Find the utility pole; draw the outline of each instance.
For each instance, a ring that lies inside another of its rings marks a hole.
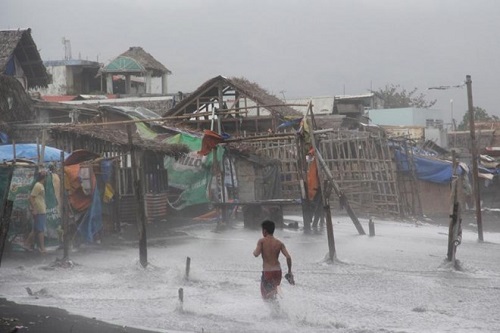
[[[470,75],[466,75],[467,96],[468,104],[469,121],[471,144],[472,165],[474,194],[475,198],[475,203],[476,217],[478,229],[478,237],[479,241],[483,242],[483,231],[481,211],[481,205],[479,188],[478,175],[478,157],[476,140],[475,129],[474,111],[473,107],[472,90],[472,81]]]

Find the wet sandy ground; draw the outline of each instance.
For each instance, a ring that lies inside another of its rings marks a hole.
[[[213,223],[190,225],[167,229],[148,226],[148,269],[142,269],[138,263],[137,243],[133,238],[135,231],[133,225],[119,237],[111,237],[100,246],[85,246],[70,255],[75,264],[72,269],[48,268],[61,253],[53,253],[46,257],[35,257],[22,254],[5,259],[0,270],[0,296],[21,303],[65,308],[71,313],[123,326],[147,328],[156,331],[223,332],[500,332],[500,319],[497,314],[500,307],[500,234],[488,230],[485,224],[485,242],[479,244],[474,225],[467,225],[457,255],[462,270],[456,271],[444,261],[446,255],[447,227],[433,222],[414,222],[376,221],[376,237],[360,236],[347,217],[333,217],[338,260],[333,265],[323,261],[328,250],[325,231],[305,235],[302,230],[278,229],[275,236],[285,241],[294,259],[294,269],[297,285],[293,287],[284,283],[281,288],[280,309],[276,311],[261,300],[259,291],[260,259],[255,259],[251,254],[260,235],[259,230],[243,229],[241,221],[218,233]],[[27,295],[26,286],[34,291],[47,290],[47,294],[37,298]],[[185,278],[185,263],[188,256],[192,259],[189,279]],[[179,288],[183,288],[186,300],[181,305],[177,297]],[[287,219],[300,221],[300,217],[291,216]],[[367,231],[366,220],[361,220]]]

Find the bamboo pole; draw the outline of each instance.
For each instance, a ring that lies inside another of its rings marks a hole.
[[[288,138],[292,138],[296,136],[296,134],[294,133],[275,133],[273,134],[248,137],[237,138],[224,140],[223,144],[224,143],[228,143],[246,141],[244,142],[255,141],[265,141],[268,139],[276,140],[274,139],[279,138],[284,138],[284,139]]]
[[[147,244],[145,218],[144,200],[142,194],[141,180],[138,177],[136,156],[135,149],[132,138],[132,129],[131,125],[128,125],[127,128],[129,147],[131,159],[132,175],[132,179],[134,186],[136,198],[138,205],[136,216],[137,224],[139,232],[139,246],[140,262],[143,267],[146,268],[148,263],[147,258]]]
[[[351,207],[347,198],[343,192],[338,186],[335,182],[332,175],[320,153],[316,151],[315,155],[320,163],[321,167],[323,168],[332,187],[336,193],[342,205],[343,205],[359,233],[361,236],[366,234],[363,228],[354,212]]]
[[[65,183],[64,160],[64,151],[61,151],[60,156],[61,169],[60,172],[60,198],[62,202],[61,207],[61,218],[63,226],[63,260],[69,260],[69,250],[70,240],[68,218],[66,203],[67,205],[67,199],[65,187]]]
[[[13,154],[13,155],[14,164],[17,158],[16,151],[16,144],[15,140],[12,140]]]
[[[45,152],[47,132],[45,129],[42,132],[42,140],[41,151],[39,164],[42,165],[45,161]]]
[[[455,237],[454,232],[455,226],[458,222],[458,213],[459,207],[457,186],[456,163],[456,155],[455,150],[452,150],[452,161],[453,165],[452,170],[451,199],[449,228],[448,233],[448,243],[447,260],[452,262],[455,258],[455,253],[454,253],[456,249],[454,245]]]
[[[336,253],[334,235],[331,211],[329,203],[329,198],[330,194],[325,189],[325,187],[322,183],[322,170],[318,167],[317,169],[319,181],[319,190],[322,196],[322,201],[325,212],[325,216],[327,229],[327,235],[329,251],[329,259],[332,263],[336,257]],[[313,125],[314,123],[314,116],[312,110],[312,104],[313,103],[309,102],[308,111],[311,115],[311,123],[308,118],[307,120],[310,130],[310,136],[312,145],[316,156],[320,155],[317,147],[315,138]]]

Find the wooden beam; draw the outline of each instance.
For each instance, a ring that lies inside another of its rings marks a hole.
[[[327,190],[322,182],[323,177],[322,176],[321,168],[319,166],[317,169],[319,181],[318,183],[319,187],[322,197],[322,203],[325,211],[325,215],[327,231],[327,235],[329,251],[329,259],[332,263],[336,257],[336,253],[334,235],[331,211],[329,203],[329,194]],[[311,143],[314,149],[315,155],[316,157],[321,156],[317,148],[316,142],[314,134],[314,116],[312,112],[312,103],[309,103],[308,108],[307,114],[311,113],[311,121],[308,119],[306,119],[310,129],[310,133]]]
[[[129,146],[130,156],[131,154],[132,179],[135,191],[136,199],[138,204],[138,208],[136,214],[136,221],[138,226],[139,234],[139,246],[140,262],[143,267],[146,268],[148,263],[147,258],[147,241],[146,234],[144,202],[144,198],[142,194],[142,190],[141,181],[138,176],[137,163],[136,158],[135,147],[132,140],[132,130],[131,125],[127,125],[127,130]]]

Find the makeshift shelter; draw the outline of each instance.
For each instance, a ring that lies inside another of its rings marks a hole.
[[[238,147],[226,144],[218,145],[223,142],[223,138],[210,131],[205,131],[203,137],[199,134],[187,133],[179,133],[165,141],[171,143],[184,143],[190,148],[190,152],[180,158],[166,157],[165,166],[169,174],[169,205],[183,215],[197,216],[211,210],[214,204],[229,202],[250,202],[258,200],[275,199],[280,197],[281,188],[279,170],[279,163],[243,150]]]
[[[110,124],[100,123],[93,124],[53,127],[50,132],[57,145],[71,151],[82,149],[95,153],[104,158],[111,159],[114,175],[110,181],[116,196],[113,205],[114,228],[119,228],[119,223],[134,223],[138,205],[144,204],[146,208],[146,216],[149,222],[167,219],[167,197],[168,177],[163,162],[164,156],[173,156],[178,158],[190,151],[184,144],[172,144],[164,143],[162,138],[156,139],[157,134],[152,131],[148,131],[142,122],[133,120],[130,116],[117,114],[107,114],[105,116]],[[138,170],[136,170],[140,176],[142,186],[141,190],[144,194],[144,202],[139,203],[136,199],[136,189],[133,183],[131,156],[132,149],[137,154]],[[130,126],[132,136],[128,136],[126,126]],[[116,120],[122,118],[122,122],[133,121],[129,125]]]
[[[243,78],[227,78],[220,75],[207,81],[187,97],[177,103],[174,107],[163,114],[164,117],[168,117],[170,121],[187,125],[198,130],[210,129],[218,133],[227,133],[238,136],[248,133],[261,133],[271,131],[275,132],[278,126],[284,121],[302,117],[302,113],[285,104],[282,100],[270,94],[258,85]],[[177,116],[178,120],[171,120]]]

